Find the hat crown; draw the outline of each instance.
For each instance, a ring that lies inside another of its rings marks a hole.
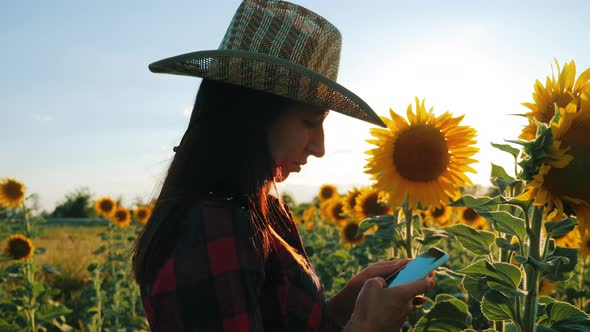
[[[321,16],[305,8],[291,3],[280,1],[246,0],[241,3],[232,20],[220,45],[219,50],[238,50],[259,53],[282,59],[298,64],[335,81],[338,75],[342,40],[341,35],[337,28]]]

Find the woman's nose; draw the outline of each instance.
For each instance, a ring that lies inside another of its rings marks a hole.
[[[323,157],[325,153],[324,140],[324,132],[323,127],[321,127],[313,133],[309,142],[307,149],[311,154],[318,158],[319,158]]]

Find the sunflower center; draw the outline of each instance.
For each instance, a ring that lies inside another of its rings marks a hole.
[[[424,182],[434,181],[445,172],[449,163],[449,156],[448,149],[445,137],[439,129],[428,125],[418,125],[409,128],[405,131],[400,133],[394,145],[393,164],[396,169],[401,176],[409,181]]]
[[[328,199],[332,197],[334,193],[334,192],[332,188],[326,187],[328,188],[323,188],[321,191],[321,197]]]
[[[344,231],[344,233],[347,239],[354,239],[356,238],[356,234],[358,230],[359,226],[355,223],[349,223],[346,227]]]
[[[21,198],[24,194],[22,185],[17,182],[12,181],[8,181],[4,186],[4,192],[7,197],[12,200],[17,200]]]
[[[138,218],[141,218],[142,219],[146,217],[147,216],[147,212],[144,210],[139,210],[137,213]]]
[[[29,244],[26,240],[20,239],[14,239],[10,241],[9,246],[9,250],[10,256],[11,256],[16,259],[20,259],[29,255],[31,248]]]
[[[121,222],[126,220],[126,213],[123,211],[117,211],[115,214],[115,218],[119,221]]]
[[[362,205],[363,209],[363,210],[367,216],[377,216],[385,214],[388,212],[388,207],[379,204],[378,199],[378,193],[375,192],[368,195],[365,199]]]
[[[468,222],[472,222],[477,219],[478,215],[476,211],[472,208],[468,208],[464,210],[463,215],[464,220]]]
[[[343,213],[343,207],[342,203],[338,202],[339,203],[334,204],[332,208],[332,217],[336,220],[344,219],[345,218],[340,215]]]
[[[432,210],[432,216],[436,218],[440,217],[444,214],[445,210],[444,208],[434,208],[434,210]]]
[[[114,206],[114,205],[111,201],[105,200],[101,202],[100,203],[100,209],[103,211],[108,212],[112,210]]]
[[[555,103],[558,107],[562,108],[566,107],[572,100],[572,96],[565,92],[559,92],[554,98],[551,102],[546,104],[545,112],[538,114],[540,116],[536,119],[544,123],[549,123],[553,117],[555,113]]]
[[[583,126],[574,124],[563,137],[563,146],[570,146],[568,153],[573,156],[573,160],[564,169],[552,168],[545,177],[545,184],[551,193],[560,196],[566,195],[574,198],[581,199],[590,204],[590,171],[590,133],[590,125]]]
[[[356,204],[356,198],[359,196],[360,192],[358,192],[349,196],[348,202],[347,202],[349,207],[352,209]]]

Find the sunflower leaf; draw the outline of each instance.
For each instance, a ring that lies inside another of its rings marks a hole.
[[[511,146],[512,145],[505,144],[491,143],[491,144],[493,147],[510,154],[515,158],[517,158],[520,152],[520,150]]]
[[[551,299],[545,306],[544,310],[546,314],[541,317],[537,323],[550,327],[545,331],[587,331],[590,327],[590,321],[588,315],[583,312],[571,304]]]
[[[510,240],[501,237],[497,237],[495,241],[496,245],[500,248],[505,249],[503,250],[515,251],[519,250],[520,246],[518,243],[511,243]]]
[[[500,211],[496,212],[489,212],[481,215],[484,217],[492,221],[495,230],[504,233],[517,236],[521,243],[525,239],[526,235],[526,227],[524,219],[516,217],[509,213],[505,211]]]
[[[546,263],[549,268],[549,271],[543,271],[543,276],[548,279],[552,281],[561,281],[568,280],[571,276],[577,264],[577,260],[578,256],[577,249],[570,248],[556,247],[554,251],[544,259],[544,263]]]
[[[503,167],[497,165],[492,163],[492,167],[491,176],[493,178],[499,178],[504,180],[515,181],[515,179],[506,173],[506,172]]]
[[[453,234],[464,248],[472,252],[476,255],[485,255],[489,254],[490,250],[490,245],[495,241],[495,236],[492,232],[484,231],[477,230],[469,226],[461,224],[457,224],[443,228],[443,229]]]
[[[573,230],[577,224],[576,219],[569,217],[556,222],[549,221],[544,223],[548,236],[557,237],[563,236]]]
[[[426,228],[422,228],[421,231],[423,235],[423,236],[413,238],[418,242],[420,243],[424,246],[428,246],[433,245],[439,242],[441,240],[439,239],[447,238],[449,237],[449,233],[443,230],[438,229]]]
[[[488,285],[486,277],[476,278],[471,277],[465,274],[461,282],[464,288],[470,296],[480,302],[485,294],[491,289]]]
[[[485,277],[488,279],[488,283],[491,287],[500,285],[515,290],[517,290],[522,277],[521,270],[517,267],[511,264],[505,263],[490,263],[487,261],[482,259],[456,272],[467,275],[473,278],[481,278]]]
[[[461,300],[441,294],[437,296],[434,306],[417,322],[413,331],[417,332],[434,331],[455,331],[465,329],[469,327],[470,314],[465,302]]]
[[[483,314],[490,320],[495,321],[510,320],[515,321],[516,316],[514,310],[514,305],[512,299],[495,290],[490,290],[483,298],[481,304],[481,309]]]

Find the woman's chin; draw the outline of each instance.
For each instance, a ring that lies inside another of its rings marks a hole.
[[[275,171],[275,175],[274,178],[275,182],[279,183],[285,181],[289,175],[290,173],[290,172],[285,170],[281,167],[277,167]]]

